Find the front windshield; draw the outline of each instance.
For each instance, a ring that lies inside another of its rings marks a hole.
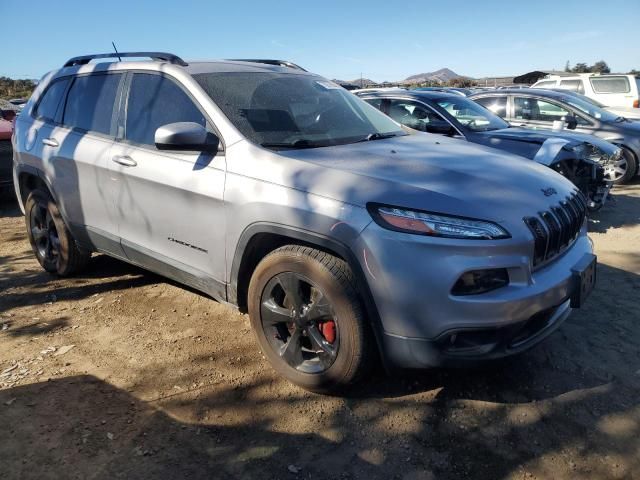
[[[270,148],[305,148],[344,144],[405,134],[397,124],[373,107],[334,83],[314,75],[268,72],[225,72],[194,74],[195,79],[241,133],[252,142]]]
[[[463,127],[473,131],[487,131],[508,128],[508,123],[484,107],[464,97],[447,97],[445,98],[437,99],[436,103],[458,121]]]
[[[586,114],[598,120],[606,122],[615,121],[618,117],[618,116],[607,111],[591,102],[576,96],[566,96],[561,100]]]

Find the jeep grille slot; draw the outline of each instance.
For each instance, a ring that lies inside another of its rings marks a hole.
[[[536,216],[526,217],[523,220],[533,235],[534,239],[534,247],[533,266],[535,267],[555,257],[571,246],[578,237],[586,216],[586,201],[580,192],[576,192],[548,210],[541,212]]]

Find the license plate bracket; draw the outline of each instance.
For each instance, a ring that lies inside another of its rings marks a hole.
[[[572,268],[573,286],[573,291],[570,300],[570,306],[573,308],[580,308],[584,303],[586,299],[592,292],[596,283],[597,271],[597,257],[592,254],[587,254]]]

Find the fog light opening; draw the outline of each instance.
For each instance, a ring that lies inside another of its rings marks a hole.
[[[451,291],[452,295],[459,296],[476,295],[489,292],[508,285],[509,279],[507,269],[501,268],[499,269],[489,269],[469,271],[462,274],[453,287]]]

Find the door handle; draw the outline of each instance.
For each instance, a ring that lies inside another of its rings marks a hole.
[[[114,156],[113,158],[112,156],[112,161],[121,165],[128,167],[133,167],[137,166],[137,162],[135,160],[128,156]]]
[[[59,145],[58,141],[53,138],[44,138],[43,140],[42,138],[42,143],[47,146],[56,147],[60,146]]]

